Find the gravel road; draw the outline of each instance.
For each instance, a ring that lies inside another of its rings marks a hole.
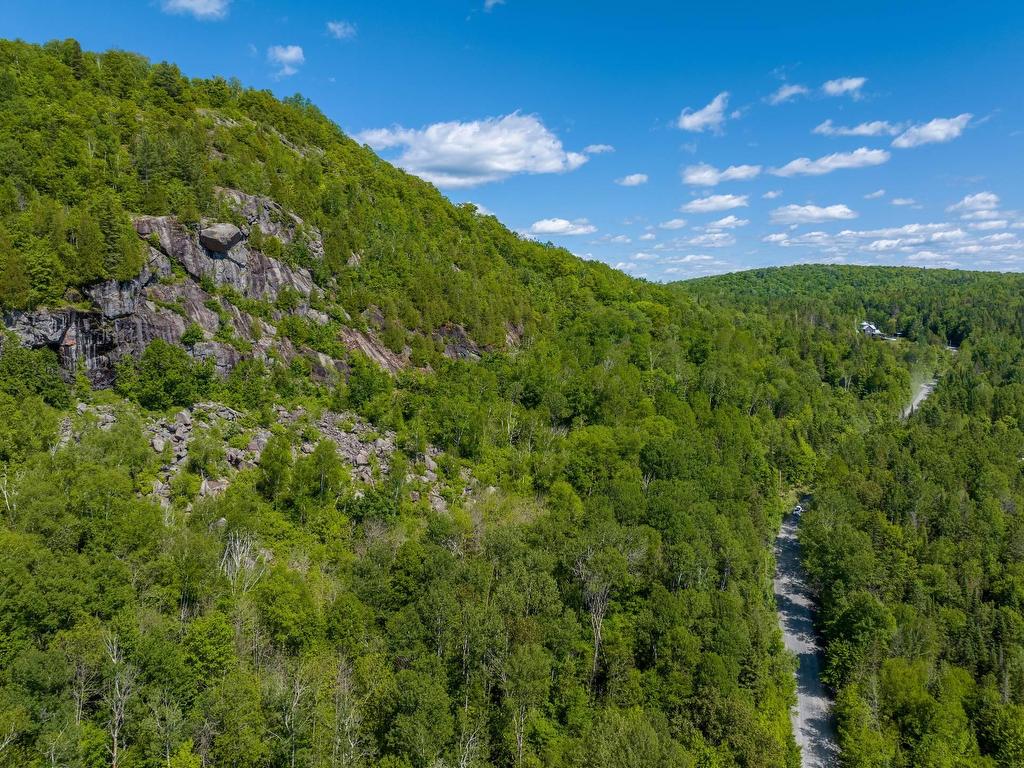
[[[921,384],[911,401],[903,410],[900,417],[905,420],[916,411],[920,404],[932,394],[937,384],[937,380],[933,379]]]
[[[794,510],[784,518],[775,546],[776,574],[773,583],[776,603],[785,646],[797,659],[797,705],[791,712],[794,736],[802,749],[802,768],[834,768],[837,764],[838,749],[835,728],[831,713],[831,699],[821,680],[823,661],[821,647],[813,624],[814,604],[801,562],[801,554],[797,534],[800,512]]]

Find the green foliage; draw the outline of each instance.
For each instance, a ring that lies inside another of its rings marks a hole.
[[[138,361],[133,358],[126,358],[119,365],[117,373],[117,390],[124,396],[134,400],[149,410],[164,410],[174,407],[189,406],[206,396],[210,390],[213,374],[211,362],[196,362],[181,348],[158,339],[149,344]]]
[[[189,348],[204,340],[205,336],[203,328],[193,321],[186,329],[182,336],[180,341],[182,345]]]
[[[70,401],[70,393],[61,375],[61,370],[55,354],[48,349],[28,350],[21,347],[12,339],[3,339],[0,348],[0,392],[19,400],[32,396],[39,396],[49,405],[60,408],[68,405]]]
[[[30,352],[5,342],[0,368],[0,671],[0,734],[14,734],[3,759],[18,764],[108,765],[117,674],[130,675],[123,764],[175,766],[690,766],[790,768],[799,760],[787,718],[794,686],[766,583],[781,497],[795,485],[812,486],[817,500],[801,535],[818,591],[846,763],[859,766],[1019,765],[1024,677],[1020,523],[1024,411],[1019,281],[984,275],[807,267],[668,286],[647,284],[518,236],[359,148],[300,96],[283,101],[220,79],[190,81],[175,68],[116,51],[94,56],[68,40],[41,47],[0,41],[0,303],[7,310],[74,300],[76,286],[135,273],[143,255],[129,216],[174,213],[188,223],[220,211],[215,184],[267,195],[325,234],[325,257],[316,259],[301,231],[293,243],[255,234],[263,253],[309,268],[323,292],[309,301],[332,318],[324,326],[303,315],[303,298],[285,291],[275,306],[248,304],[290,341],[345,358],[341,335],[372,331],[423,369],[389,375],[360,353],[351,354],[345,383],[333,391],[312,381],[308,360],[244,362],[222,381],[181,347],[158,341],[118,369],[117,392],[150,412],[182,407],[209,396],[244,411],[229,439],[239,449],[258,427],[272,432],[256,467],[228,469],[223,434],[197,432],[165,508],[147,495],[163,469],[130,405],[104,430],[75,415],[52,352]],[[400,451],[359,482],[313,426],[325,406],[353,409],[396,436]],[[932,341],[964,342],[933,400],[905,426],[896,420],[914,372],[947,364]],[[855,330],[866,316],[912,342],[870,341]],[[227,492],[199,499],[200,476],[230,476]],[[53,451],[58,417],[82,422],[66,445]],[[306,409],[303,418],[274,425],[277,402]],[[218,313],[240,298],[224,291],[210,305]],[[108,644],[116,635],[124,658],[112,662]],[[191,326],[183,345],[195,347],[203,335]]]

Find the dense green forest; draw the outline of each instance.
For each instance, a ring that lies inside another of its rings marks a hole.
[[[747,311],[763,307],[837,329],[854,316],[866,316],[910,338],[962,345],[945,366],[936,392],[908,422],[877,422],[865,431],[850,431],[831,454],[818,463],[813,484],[814,502],[801,530],[806,565],[818,589],[827,654],[826,681],[838,691],[836,710],[844,766],[1014,766],[1024,764],[1024,526],[1020,512],[1024,499],[1024,355],[1020,276],[923,270],[834,267],[792,267],[697,281],[680,287],[684,292],[729,303]]]
[[[34,307],[89,307],[82,291],[99,280],[133,278],[146,257],[132,217],[170,214],[193,229],[203,219],[232,219],[218,186],[268,196],[324,235],[322,258],[302,239],[261,245],[269,254],[312,273],[327,324],[314,328],[286,301],[253,310],[345,365],[335,378],[313,379],[303,362],[247,359],[223,377],[189,354],[189,342],[154,341],[137,360],[120,363],[114,390],[95,390],[80,372],[62,371],[53,349],[24,350],[10,334],[0,350],[0,763],[16,766],[389,766],[795,767],[800,763],[787,712],[795,696],[791,661],[782,650],[770,587],[772,538],[795,489],[812,489],[817,500],[803,533],[809,567],[820,589],[831,682],[836,687],[845,763],[858,766],[1019,766],[1024,714],[1019,521],[1022,410],[1020,297],[1004,276],[819,268],[752,273],[675,286],[652,285],[517,235],[358,147],[301,97],[284,100],[222,80],[188,80],[175,67],[118,51],[93,55],[68,40],[40,47],[0,41],[0,307],[9,318]],[[392,377],[335,338],[346,324],[374,331],[394,350],[412,349],[412,363]],[[334,448],[336,423],[368,447],[394,446],[388,462],[368,461],[368,483]],[[935,398],[905,426],[897,419],[915,373],[947,369]],[[481,359],[451,360],[434,334],[453,325],[466,330]],[[153,495],[175,451],[153,427],[193,436],[164,497]],[[855,324],[869,311],[908,338],[892,345],[858,335]],[[238,297],[210,286],[216,311],[227,312]],[[256,461],[238,461],[258,434],[267,438]],[[199,419],[211,401],[231,407],[227,418]]]

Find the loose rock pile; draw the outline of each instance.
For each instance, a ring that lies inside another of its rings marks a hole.
[[[171,509],[172,479],[186,468],[190,444],[199,433],[216,428],[224,435],[245,435],[248,439],[244,448],[228,447],[225,452],[227,471],[223,477],[203,477],[199,491],[199,498],[218,495],[227,489],[235,473],[256,467],[273,433],[265,427],[245,427],[243,414],[221,403],[203,402],[181,411],[171,418],[164,418],[148,423],[144,428],[151,448],[164,459],[151,493],[164,509]],[[389,431],[379,432],[354,413],[326,412],[314,419],[301,407],[291,411],[277,405],[275,412],[276,421],[283,426],[301,428],[311,436],[298,444],[297,455],[311,455],[321,440],[327,440],[335,446],[339,457],[350,469],[353,479],[371,487],[390,470],[396,446],[396,434]],[[448,504],[441,492],[443,483],[439,477],[437,459],[442,452],[431,445],[420,459],[421,470],[407,473],[404,480],[410,486],[409,497],[414,503],[425,497],[434,511],[447,511]],[[89,406],[80,402],[78,414],[93,413],[100,429],[110,429],[116,421],[116,412],[109,406]],[[70,418],[62,424],[58,447],[76,438]],[[468,473],[463,473],[461,495],[467,497],[473,492],[475,481]]]

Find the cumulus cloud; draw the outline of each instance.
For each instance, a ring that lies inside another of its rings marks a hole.
[[[869,230],[844,230],[833,233],[818,230],[800,233],[790,231],[771,234],[763,238],[764,242],[788,248],[795,247],[813,248],[830,257],[844,258],[859,253],[890,260],[920,261],[932,263],[951,262],[960,257],[969,256],[975,259],[973,266],[985,265],[1012,264],[1022,260],[1024,244],[1013,232],[999,232],[978,234],[944,222],[930,223],[913,223]]]
[[[853,219],[857,217],[857,213],[844,204],[837,204],[823,207],[814,205],[789,205],[778,208],[771,212],[772,222],[784,224],[800,224]]]
[[[677,121],[677,125],[680,129],[693,132],[702,132],[706,130],[719,131],[726,118],[725,113],[728,104],[729,92],[721,92],[706,106],[698,110],[687,108],[683,110]]]
[[[757,177],[763,168],[759,165],[736,165],[720,170],[706,163],[701,163],[686,167],[683,172],[683,181],[690,185],[713,186],[725,181],[748,180]]]
[[[354,24],[343,20],[328,21],[326,26],[329,34],[336,39],[343,40],[355,38],[357,34],[357,30]]]
[[[712,222],[705,226],[709,230],[720,229],[731,229],[745,226],[749,224],[749,220],[739,218],[732,214]]]
[[[269,48],[267,54],[268,61],[278,66],[276,73],[277,77],[284,77],[296,74],[299,67],[305,62],[303,48],[297,45],[274,45]]]
[[[550,235],[573,236],[591,234],[597,231],[597,228],[584,218],[571,221],[563,218],[549,218],[534,222],[529,229],[530,233],[536,235]]]
[[[678,218],[676,218],[663,222],[658,225],[661,229],[670,230],[676,230],[681,229],[686,226],[686,220]]]
[[[803,85],[795,84],[783,84],[773,93],[767,99],[768,103],[772,105],[778,105],[789,101],[799,96],[805,95],[809,93],[809,89]]]
[[[999,196],[994,193],[988,191],[984,191],[975,194],[971,194],[966,196],[957,203],[952,205],[947,208],[947,212],[952,212],[965,211],[970,212],[995,210],[999,206],[1000,200]]]
[[[861,97],[861,89],[867,83],[867,78],[863,77],[843,77],[825,82],[822,87],[823,92],[830,96],[836,96],[849,95],[856,99]]]
[[[936,118],[926,123],[910,127],[893,140],[892,146],[899,148],[911,148],[931,143],[944,143],[958,138],[966,128],[973,116],[971,113],[964,113],[952,118]]]
[[[995,209],[982,209],[980,210],[971,210],[965,213],[961,214],[961,218],[967,220],[980,220],[997,219],[1004,215],[999,211]]]
[[[912,206],[916,204],[916,200],[909,198],[893,198],[890,203],[895,206]]]
[[[710,213],[724,211],[748,205],[748,195],[741,195],[724,194],[709,196],[692,200],[681,207],[682,211],[693,213]]]
[[[781,167],[770,171],[775,175],[785,177],[797,175],[821,175],[842,169],[850,169],[882,165],[890,159],[890,153],[885,150],[862,147],[850,152],[833,153],[814,160],[806,157],[798,158]]]
[[[631,187],[643,185],[648,182],[648,175],[641,173],[633,173],[635,174],[630,174],[616,180],[616,183],[622,186]]]
[[[719,231],[712,231],[691,238],[687,241],[689,245],[712,248],[727,247],[736,244],[736,238],[732,233]]]
[[[609,153],[616,151],[615,150],[614,146],[607,144],[592,144],[585,147],[583,152],[588,155]]]
[[[587,161],[587,154],[566,151],[561,142],[535,115],[512,114],[467,122],[441,122],[419,129],[397,127],[364,131],[358,138],[378,151],[402,147],[402,152],[395,162],[404,169],[441,187],[464,188],[501,180],[516,174],[564,173],[577,169]]]
[[[639,240],[644,241],[652,241],[656,239],[656,234],[652,232],[647,232],[639,236]]]
[[[902,126],[884,121],[875,121],[865,122],[852,126],[836,126],[831,119],[827,119],[813,129],[813,133],[828,136],[846,136],[867,137],[883,135],[896,135],[902,130]]]
[[[782,192],[781,190],[770,190],[765,192],[762,196],[763,199],[775,199],[781,196]]]
[[[178,14],[190,14],[199,19],[204,20],[221,19],[227,15],[231,0],[163,0],[161,6],[164,12]]]
[[[864,199],[877,199],[885,196],[887,190],[883,189],[879,189],[875,191],[864,195]]]

